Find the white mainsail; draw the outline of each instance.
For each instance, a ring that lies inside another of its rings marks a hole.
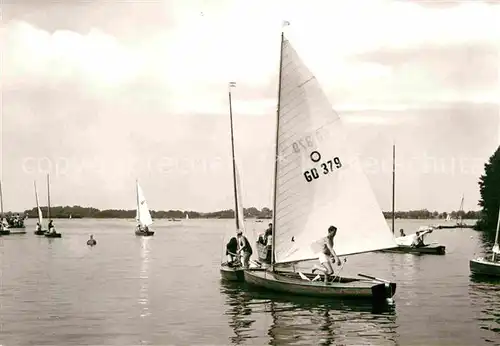
[[[140,224],[142,226],[149,226],[154,223],[153,222],[150,213],[143,191],[138,182],[136,182],[137,191],[137,200],[136,219]]]
[[[39,203],[38,195],[37,191],[36,182],[34,182],[34,186],[36,202],[37,209],[38,215],[38,221],[41,227],[43,228],[43,214],[40,208]]]
[[[315,77],[303,63],[287,39],[283,38],[279,105],[278,114],[278,126],[275,209],[275,263],[316,259],[320,250],[319,242],[327,235],[328,226],[335,225],[338,229],[335,239],[335,251],[339,256],[397,247],[392,234],[386,222],[373,192],[356,156],[350,149],[352,144],[348,142],[340,118],[334,111]]]
[[[244,210],[242,201],[241,184],[238,167],[235,162],[235,174],[236,194],[238,209],[237,207],[238,225],[238,229],[245,233],[244,218]]]

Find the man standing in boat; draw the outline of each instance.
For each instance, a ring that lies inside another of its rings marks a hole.
[[[322,247],[321,251],[318,256],[320,263],[324,268],[317,268],[317,267],[312,270],[313,274],[317,270],[322,271],[325,275],[325,283],[327,279],[333,275],[334,271],[333,269],[334,261],[340,266],[341,262],[339,258],[336,254],[334,250],[334,238],[338,229],[333,225],[328,228],[328,235],[322,239]]]
[[[239,247],[238,252],[242,257],[243,261],[242,262],[244,268],[248,268],[249,266],[249,261],[251,256],[253,252],[249,242],[248,240],[243,234],[241,230],[237,230],[238,249]]]
[[[53,220],[50,220],[48,226],[48,232],[53,234],[56,233],[55,228],[53,224]]]
[[[228,264],[229,266],[233,266],[235,262],[236,258],[236,254],[238,250],[238,242],[236,238],[237,237],[232,237],[229,241],[226,246],[226,255],[228,260]]]

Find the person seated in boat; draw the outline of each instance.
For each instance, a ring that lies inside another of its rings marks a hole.
[[[237,235],[238,245],[238,249],[237,254],[242,256],[243,260],[242,263],[244,268],[248,268],[249,266],[249,261],[253,251],[248,240],[243,234],[241,230],[238,230]]]
[[[39,222],[36,223],[35,231],[39,232],[40,230],[41,232],[42,228]]]
[[[400,236],[402,237],[406,236],[406,235],[403,229],[400,229]]]
[[[259,243],[261,243],[263,245],[267,245],[271,243],[272,229],[272,223],[269,223],[268,227],[265,231],[264,233],[259,235]]]
[[[228,264],[229,266],[233,266],[237,260],[238,258],[236,254],[238,250],[238,242],[236,238],[237,237],[232,237],[226,245],[226,255],[228,260]]]
[[[91,233],[89,240],[87,241],[87,245],[94,246],[92,245],[96,245],[96,240],[94,239],[92,234]]]
[[[336,254],[334,250],[334,238],[338,229],[333,225],[328,228],[328,235],[322,239],[322,249],[319,255],[319,260],[323,268],[317,268],[317,267],[312,270],[313,274],[317,270],[322,271],[325,276],[325,283],[332,276],[334,272],[333,268],[334,260],[339,267],[342,264],[339,258]]]
[[[416,233],[416,236],[411,246],[417,248],[425,246],[423,239],[423,234],[422,236],[418,230]]]

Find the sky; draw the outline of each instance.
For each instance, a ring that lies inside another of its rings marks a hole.
[[[333,106],[345,123],[382,210],[391,210],[392,144],[396,143],[396,209],[457,210],[464,193],[466,210],[478,210],[478,182],[484,163],[500,144],[500,4],[478,1],[397,1],[365,0],[348,1],[211,0],[93,1],[3,0],[0,36],[2,50],[1,73],[1,177],[5,210],[24,210],[34,206],[33,180],[37,181],[40,199],[46,201],[45,174],[51,173],[51,205],[80,205],[101,208],[135,208],[135,178],[139,179],[150,208],[207,211],[233,208],[233,197],[227,85],[230,80],[238,84],[232,91],[236,153],[243,189],[243,205],[260,207],[271,206],[280,37],[283,19],[290,22],[285,35],[322,85]]]

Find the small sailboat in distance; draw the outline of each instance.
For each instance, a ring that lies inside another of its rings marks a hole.
[[[330,228],[335,238],[334,250],[339,257],[397,247],[395,241],[357,157],[352,151],[340,118],[333,110],[315,77],[303,63],[282,31],[281,39],[276,140],[272,245],[272,263],[269,269],[256,268],[244,269],[245,283],[261,288],[291,294],[342,299],[342,298],[371,299],[375,302],[385,302],[395,294],[396,283],[364,274],[358,274],[359,278],[340,276],[344,264],[339,260],[334,279],[321,281],[321,276],[296,270],[295,264],[315,260],[323,256],[323,245]]]
[[[43,229],[43,214],[40,208],[37,190],[36,181],[34,181],[34,185],[35,197],[37,209],[37,215],[38,223],[34,232],[35,235],[43,235],[48,231]]]
[[[60,238],[62,237],[61,233],[56,232],[55,226],[54,228],[52,222],[50,218],[50,181],[49,174],[47,174],[47,187],[48,207],[48,216],[49,222],[48,227],[48,231],[44,233],[45,237],[50,238]]]
[[[153,236],[155,231],[151,231],[149,228],[153,223],[151,216],[143,191],[136,179],[136,196],[137,200],[136,215],[136,219],[138,223],[135,231],[135,235],[140,236]]]

